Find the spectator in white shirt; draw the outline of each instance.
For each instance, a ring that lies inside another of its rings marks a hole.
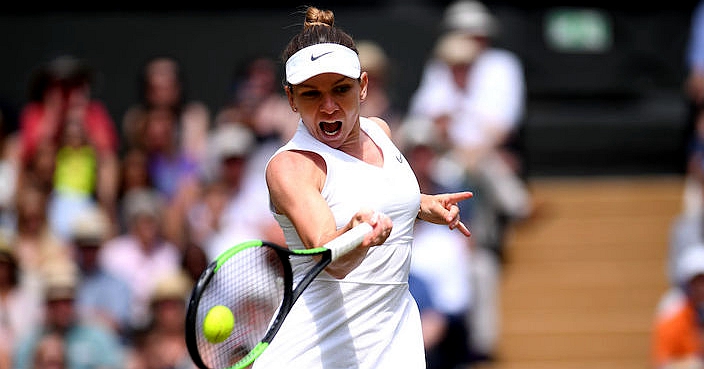
[[[485,270],[490,272],[477,278],[478,295],[484,296],[472,313],[478,317],[471,319],[477,322],[492,322],[485,313],[494,316],[497,306],[480,306],[494,301],[498,267],[502,258],[506,227],[514,221],[528,217],[532,211],[532,200],[525,182],[520,150],[516,150],[525,107],[525,84],[522,63],[513,52],[491,45],[498,28],[497,21],[486,6],[475,0],[458,0],[446,9],[442,25],[444,31],[438,40],[431,57],[426,64],[420,83],[410,101],[407,121],[426,127],[406,127],[410,130],[429,130],[440,139],[444,151],[438,163],[438,167],[454,169],[435,171],[442,174],[437,180],[451,187],[463,186],[475,193],[476,200],[470,208],[472,214],[463,214],[463,218],[469,218],[473,231],[472,241],[478,246],[492,251],[494,255],[489,258],[477,258],[474,263],[484,260],[488,265],[474,267],[476,271]],[[473,334],[479,351],[492,355],[497,330],[495,326],[485,328],[475,327]],[[465,175],[447,176],[459,172]]]

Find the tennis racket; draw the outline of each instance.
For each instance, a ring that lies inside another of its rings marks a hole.
[[[297,299],[318,274],[330,263],[358,246],[373,228],[367,223],[360,224],[321,247],[302,250],[291,250],[266,241],[252,240],[238,244],[225,251],[209,264],[200,276],[191,293],[186,316],[186,341],[189,353],[194,363],[201,369],[243,369],[248,367],[263,353],[278,331]],[[213,307],[223,310],[222,305],[229,309],[224,336],[214,341],[204,330],[204,320]],[[294,277],[290,261],[290,257],[310,257],[320,255],[320,260],[306,272],[294,288]]]

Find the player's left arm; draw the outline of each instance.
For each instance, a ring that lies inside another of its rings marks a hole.
[[[474,194],[467,192],[461,192],[433,195],[421,194],[421,203],[417,218],[431,223],[448,225],[450,229],[457,229],[468,237],[471,235],[470,231],[460,219],[459,212],[458,202],[471,198]],[[387,122],[380,118],[376,117],[368,117],[378,124],[391,139],[391,131]]]

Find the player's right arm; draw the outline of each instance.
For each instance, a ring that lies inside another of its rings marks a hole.
[[[350,220],[346,226],[338,230],[331,210],[321,193],[326,177],[326,164],[322,157],[312,152],[304,151],[283,151],[271,158],[266,171],[266,179],[272,205],[277,213],[285,215],[293,224],[301,240],[306,248],[313,248],[321,246],[362,222],[369,222],[375,229],[367,236],[361,245],[348,254],[329,265],[325,270],[336,278],[342,278],[362,262],[369,247],[383,243],[391,229],[391,221],[387,216],[375,217],[372,210],[361,210]]]

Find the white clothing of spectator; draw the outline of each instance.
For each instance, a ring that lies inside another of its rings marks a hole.
[[[470,334],[475,353],[480,356],[490,358],[494,355],[498,333],[499,296],[497,289],[506,228],[513,221],[527,218],[532,212],[532,199],[523,175],[524,168],[522,153],[516,148],[526,108],[526,88],[522,63],[518,56],[511,51],[493,45],[498,27],[497,20],[485,5],[476,0],[459,0],[447,6],[442,23],[443,31],[423,71],[418,88],[411,97],[406,121],[418,125],[431,127],[408,127],[409,130],[432,131],[441,143],[441,158],[437,159],[438,166],[454,168],[449,172],[465,174],[459,181],[477,196],[471,210],[472,241],[477,246],[471,264],[476,296],[475,305],[468,315],[468,321],[473,322]],[[443,174],[437,180],[444,183],[448,178]],[[450,178],[451,182],[458,183],[457,178]]]
[[[450,315],[465,314],[472,304],[473,296],[470,247],[467,239],[459,234],[446,231],[446,227],[428,223],[418,223],[415,230],[414,253],[411,264],[411,272],[425,281],[431,288],[431,296],[438,310]]]
[[[433,55],[425,66],[418,89],[413,94],[409,107],[409,116],[426,118],[432,121],[441,132],[441,136],[453,150],[452,157],[468,169],[470,174],[489,182],[496,206],[514,218],[527,217],[531,211],[530,197],[521,179],[517,177],[516,159],[507,161],[500,150],[517,132],[524,116],[526,93],[523,67],[519,58],[511,51],[495,47],[490,43],[496,29],[496,21],[483,4],[476,1],[461,0],[447,8],[444,24],[447,31],[439,38]]]

